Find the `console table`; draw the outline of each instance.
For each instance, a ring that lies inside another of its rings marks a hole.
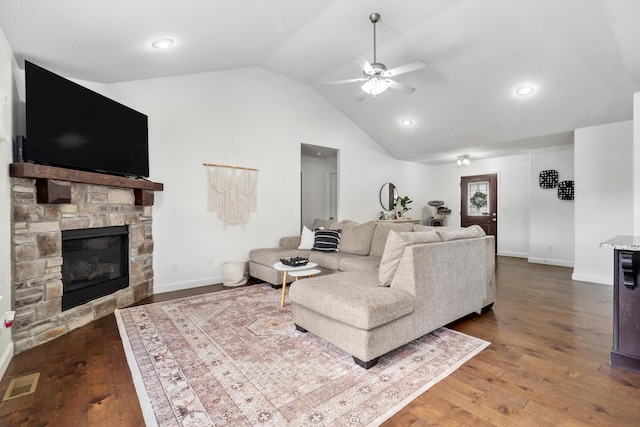
[[[384,223],[408,223],[419,224],[421,223],[421,219],[413,218],[403,218],[399,219],[379,220],[377,220],[377,222]]]
[[[611,352],[611,366],[640,373],[640,236],[617,236],[600,244],[600,248],[614,248],[614,289],[613,312],[613,346]]]

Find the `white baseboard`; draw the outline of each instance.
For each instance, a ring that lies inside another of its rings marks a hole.
[[[606,277],[590,275],[581,274],[573,272],[572,276],[572,280],[579,281],[589,282],[593,283],[606,285],[613,286],[613,277]]]
[[[504,256],[518,258],[528,258],[529,254],[528,253],[524,253],[507,251],[498,251],[497,255],[500,256]]]
[[[9,342],[5,350],[0,357],[0,379],[3,378],[7,368],[13,356],[14,350],[14,346],[13,342]]]
[[[170,283],[158,285],[154,284],[153,294],[157,294],[188,289],[220,283],[224,280],[222,276],[215,276],[213,277],[205,278],[181,282]]]
[[[551,265],[564,267],[568,267],[572,268],[574,267],[574,263],[573,261],[569,261],[553,259],[549,259],[532,257],[528,257],[528,262],[531,263]]]

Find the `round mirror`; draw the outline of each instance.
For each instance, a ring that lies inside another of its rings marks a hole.
[[[394,184],[388,182],[382,185],[380,192],[380,201],[381,205],[384,210],[389,211],[393,210],[394,201],[398,196],[398,191]]]

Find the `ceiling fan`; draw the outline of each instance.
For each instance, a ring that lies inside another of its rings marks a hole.
[[[414,92],[415,88],[391,79],[393,77],[426,67],[425,63],[421,60],[407,64],[388,70],[384,64],[377,62],[376,51],[376,24],[380,19],[380,13],[373,13],[368,17],[373,24],[374,47],[373,50],[373,63],[369,63],[364,57],[355,57],[354,59],[363,71],[363,77],[358,78],[334,81],[323,83],[326,85],[335,85],[364,82],[361,87],[362,91],[356,101],[362,101],[368,94],[375,97],[390,88],[400,91],[406,94],[410,94]]]

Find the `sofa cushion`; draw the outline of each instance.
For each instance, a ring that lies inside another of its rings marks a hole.
[[[272,266],[283,258],[290,257],[309,257],[310,251],[308,250],[286,249],[266,248],[261,249],[254,249],[249,252],[249,258],[252,262],[271,267]]]
[[[464,228],[444,229],[436,231],[440,237],[442,242],[462,239],[483,237],[487,235],[484,230],[480,226],[476,225],[474,225]]]
[[[408,246],[416,244],[440,242],[440,237],[436,231],[410,232],[396,233],[395,231],[391,231],[388,236],[383,255],[381,259],[378,274],[379,286],[390,286],[405,249]]]
[[[312,249],[315,241],[315,235],[314,231],[311,230],[305,226],[304,225],[301,235],[300,239],[300,243],[298,247],[298,249],[304,249],[308,250]]]
[[[441,230],[439,231],[452,230],[457,230],[461,228],[461,227],[438,226],[430,226],[426,225],[416,224],[414,227],[413,231],[434,231]]]
[[[321,219],[317,218],[318,219],[315,219],[312,225],[311,230],[313,231],[317,229],[329,229],[330,224],[331,226],[332,221],[330,220]]]
[[[344,256],[339,259],[339,271],[374,271],[378,269],[380,262],[380,258],[372,256]]]
[[[300,236],[286,236],[279,239],[279,248],[284,249],[297,249],[299,245],[301,240]]]
[[[440,227],[424,225],[419,224],[415,224],[413,230],[414,231],[420,231],[418,232],[425,231],[432,231]]]
[[[342,230],[339,246],[340,252],[358,255],[369,255],[371,244],[376,224],[375,220],[370,222],[359,224],[355,222],[347,222]]]
[[[317,263],[319,267],[337,271],[339,270],[339,262],[341,258],[346,257],[350,255],[343,254],[339,252],[330,252],[310,251],[308,256],[310,262]]]
[[[354,221],[348,220],[343,220],[338,222],[332,223],[327,228],[330,230],[342,230],[346,224],[347,224]]]
[[[315,239],[312,251],[329,252],[339,252],[340,234],[340,230],[319,230],[315,230]]]
[[[364,330],[369,330],[397,319],[414,311],[415,301],[412,295],[405,291],[389,288],[376,287],[377,279],[375,272],[352,271],[333,274],[295,282],[290,289],[289,297],[291,302],[331,318]]]
[[[378,222],[373,235],[371,247],[369,254],[377,257],[381,257],[385,249],[385,246],[388,234],[390,230],[398,232],[409,232],[413,230],[414,224],[412,223],[392,223]]]

